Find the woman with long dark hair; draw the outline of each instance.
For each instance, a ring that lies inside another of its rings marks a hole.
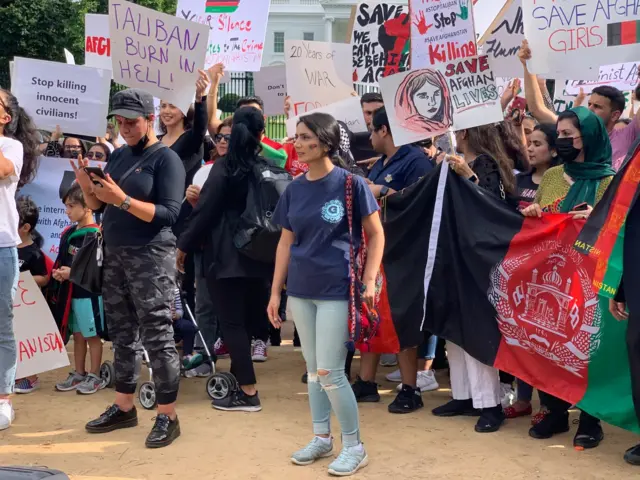
[[[528,172],[523,172],[517,175],[518,194],[521,208],[528,206],[535,198],[539,186],[546,171],[558,163],[558,156],[555,145],[557,137],[556,124],[541,124],[534,127],[533,131],[529,137],[529,144],[527,150],[530,169]]]
[[[253,107],[242,107],[235,112],[226,155],[215,162],[203,187],[197,205],[190,218],[188,226],[179,239],[177,261],[178,269],[184,271],[185,254],[197,250],[204,243],[204,264],[210,293],[217,311],[223,336],[231,358],[231,370],[241,387],[225,399],[212,401],[213,407],[220,410],[258,411],[262,409],[256,386],[256,379],[251,354],[251,330],[258,324],[267,324],[265,311],[268,300],[268,282],[272,275],[273,265],[252,260],[240,253],[232,241],[239,218],[245,210],[251,172],[256,164],[267,162],[260,155],[260,142],[265,126],[263,112]]]
[[[13,327],[13,299],[17,289],[19,270],[17,246],[21,243],[19,232],[19,217],[15,197],[17,189],[32,180],[37,170],[37,161],[39,153],[38,134],[31,119],[19,105],[17,99],[8,90],[0,89],[0,431],[9,428],[15,416],[10,397],[14,390],[17,361],[16,343]]]

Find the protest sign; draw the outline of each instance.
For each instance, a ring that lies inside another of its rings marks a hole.
[[[61,198],[68,190],[75,180],[75,175],[67,158],[40,157],[37,175],[34,180],[20,189],[19,195],[29,195],[39,208],[39,220],[36,228],[44,240],[43,251],[53,259],[57,257],[60,238],[63,230],[71,224],[66,214],[64,205]],[[105,166],[103,162],[89,161],[92,167]]]
[[[412,70],[380,79],[380,86],[391,127],[395,145],[399,146],[439,135],[451,130],[455,131],[504,120],[495,80],[486,56],[480,56],[437,65],[429,69]]]
[[[111,49],[111,44],[109,32],[109,19],[108,15],[94,14],[85,14],[85,66],[112,70]]]
[[[640,10],[636,1],[608,0],[562,0],[523,0],[523,9],[525,36],[529,42],[533,55],[527,66],[532,73],[563,73],[564,78],[570,77],[586,79],[583,75],[591,71],[597,79],[599,66],[634,61],[638,59],[640,32],[636,25],[640,17]]]
[[[523,72],[523,66],[518,57],[518,53],[524,37],[524,29],[521,0],[508,0],[503,9],[482,38],[478,42],[482,49],[482,54],[488,55],[491,68],[495,75],[505,77],[520,77]]]
[[[575,95],[579,94],[581,87],[585,93],[591,93],[593,89],[599,86],[606,85],[614,87],[624,92],[635,90],[639,80],[638,73],[638,68],[640,62],[629,63],[601,66],[599,70],[599,76],[597,80],[569,80],[566,88],[566,92],[571,95]],[[640,50],[638,56],[640,59]]]
[[[555,88],[553,102],[555,111],[559,114],[574,107],[576,96],[568,93],[566,86],[569,82],[564,80],[556,80],[555,83],[556,87]],[[620,117],[624,118],[629,118],[632,111],[636,111],[632,92],[629,90],[624,90],[623,93],[626,103],[625,109]],[[588,95],[582,103],[583,107],[588,105],[589,96]]]
[[[68,366],[70,362],[62,337],[44,297],[40,289],[29,272],[21,272],[16,293],[13,303],[13,310],[14,316],[13,327],[16,340],[17,354],[17,365],[16,378],[23,378],[59,368]]]
[[[104,136],[106,129],[111,75],[109,71],[82,66],[16,57],[12,79],[12,91],[18,99],[20,104],[32,118],[39,129],[53,131],[58,124],[63,132],[96,137]]]
[[[208,30],[206,26],[187,21],[121,0],[110,0],[109,15],[113,77],[115,82],[129,87],[140,88],[161,99],[165,99],[186,113],[194,97],[196,80],[199,76],[198,69],[203,68],[208,39]]]
[[[202,188],[202,187],[208,178],[210,172],[213,164],[204,165],[195,173],[192,184],[196,185]]]
[[[349,97],[353,91],[352,74],[346,66],[351,64],[351,45],[297,40],[286,40],[285,47],[286,82],[292,106],[291,115],[296,116]]]
[[[257,72],[261,67],[269,12],[270,0],[178,0],[177,11],[176,15],[180,18],[206,25],[209,32],[208,37],[208,44],[205,64],[207,68],[218,63],[224,63],[226,71]]]
[[[254,86],[255,94],[263,100],[264,104],[264,114],[268,116],[283,115],[284,101],[287,94],[286,83],[286,76],[285,67],[281,65],[262,68],[259,72],[255,72],[253,76],[254,80]]]
[[[364,118],[359,97],[350,97],[335,103],[306,112],[304,114],[309,114],[318,112],[330,114],[337,120],[344,122],[348,128],[354,133],[368,132]],[[287,119],[286,124],[288,137],[292,138],[295,134],[299,116]]]
[[[407,69],[410,52],[411,20],[406,6],[391,2],[378,3],[373,1],[359,3],[355,13],[351,43],[352,47],[353,81],[357,83],[376,85],[380,77],[394,74]]]
[[[508,0],[473,0],[474,20],[474,25],[476,34],[479,38],[485,36],[487,31],[496,18],[503,7]]]
[[[410,0],[409,4],[413,23],[411,34],[411,69],[425,68],[439,64],[445,64],[460,58],[473,57],[477,55],[477,49],[471,0],[454,0],[433,2],[425,0]]]
[[[64,51],[66,63],[71,65],[75,65],[75,59],[73,55],[70,51],[65,48]]]

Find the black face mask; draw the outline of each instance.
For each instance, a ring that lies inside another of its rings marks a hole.
[[[146,133],[139,141],[136,145],[131,147],[131,149],[134,154],[134,155],[138,156],[142,154],[144,150],[144,148],[148,142],[148,134]],[[147,133],[148,131],[148,126],[147,128]]]
[[[578,149],[573,146],[574,138],[570,137],[566,138],[558,138],[556,141],[556,150],[561,160],[567,163],[573,162],[579,155],[582,150]]]

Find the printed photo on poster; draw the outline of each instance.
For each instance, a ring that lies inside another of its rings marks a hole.
[[[353,82],[358,83],[375,85],[380,77],[387,76],[407,70],[410,50],[411,22],[407,6],[391,2],[380,3],[373,1],[361,3],[357,6],[352,37]]]

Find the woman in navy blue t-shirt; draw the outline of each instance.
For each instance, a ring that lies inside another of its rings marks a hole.
[[[282,286],[287,282],[288,303],[297,327],[308,372],[308,389],[315,437],[307,446],[293,454],[291,461],[299,465],[308,465],[320,458],[331,456],[333,445],[329,422],[332,407],[341,425],[343,449],[337,459],[329,465],[329,474],[349,476],[368,464],[368,457],[360,440],[357,402],[344,370],[349,334],[348,316],[350,239],[346,206],[346,182],[349,172],[333,165],[332,159],[337,153],[340,142],[340,127],[331,115],[316,113],[302,117],[298,123],[294,145],[300,162],[308,164],[309,171],[292,182],[282,196],[274,214],[277,221],[283,228],[276,256],[276,263],[268,314],[273,326],[279,329],[281,322],[278,313]],[[375,292],[375,280],[383,255],[384,237],[376,201],[363,179],[353,175],[353,232],[360,232],[363,226],[368,240],[368,254],[363,281],[366,287],[363,299],[372,305]],[[360,233],[354,233],[354,241],[359,243]]]

